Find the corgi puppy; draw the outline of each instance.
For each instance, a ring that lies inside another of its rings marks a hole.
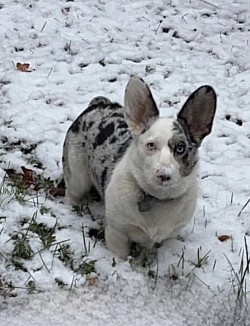
[[[129,255],[131,242],[136,242],[149,247],[166,239],[174,237],[192,219],[196,206],[198,189],[197,184],[198,150],[203,140],[211,131],[216,109],[216,94],[212,87],[206,85],[199,88],[190,95],[175,119],[163,117],[159,117],[159,111],[149,88],[145,82],[138,77],[134,76],[129,81],[125,91],[124,107],[117,103],[113,103],[105,97],[97,97],[92,100],[89,105],[72,124],[67,133],[63,150],[63,169],[66,187],[66,196],[72,204],[77,205],[81,204],[85,196],[93,185],[104,200],[105,204],[105,236],[108,249],[121,258],[125,259]]]

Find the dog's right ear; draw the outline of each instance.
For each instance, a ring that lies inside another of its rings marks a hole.
[[[126,121],[133,136],[134,135],[138,135],[147,129],[148,125],[152,119],[159,117],[159,112],[152,95],[150,90],[146,83],[140,78],[136,76],[133,76],[128,83],[125,92],[125,115]]]

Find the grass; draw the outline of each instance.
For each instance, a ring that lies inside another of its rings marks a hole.
[[[6,195],[1,199],[0,206],[8,205],[12,200],[15,200],[22,204],[24,204],[27,199],[27,191],[28,190],[17,187],[15,183],[13,183],[7,175],[8,174],[5,174],[1,182],[0,187],[0,195]]]
[[[56,240],[56,236],[55,233],[57,225],[57,220],[52,228],[43,223],[38,223],[36,220],[37,214],[37,210],[32,217],[28,227],[27,230],[31,232],[36,233],[39,237],[45,249],[46,248],[50,248],[52,244],[54,244]]]
[[[243,300],[247,301],[247,295],[250,291],[248,288],[249,277],[250,269],[250,260],[248,246],[246,236],[244,238],[244,247],[241,251],[240,256],[240,263],[239,267],[237,271],[232,264],[229,259],[224,253],[224,255],[231,269],[232,275],[232,287],[233,291],[236,295],[236,301],[242,304]]]
[[[190,264],[194,266],[193,270],[194,269],[199,268],[203,268],[203,266],[207,264],[209,256],[209,254],[211,251],[210,249],[206,254],[202,255],[201,251],[201,247],[200,246],[197,250],[197,257],[196,261],[190,261]]]
[[[75,276],[74,284],[76,285],[78,277],[85,278],[87,283],[91,284],[95,283],[98,279],[95,266],[96,260],[90,259],[89,257],[91,250],[96,243],[89,238],[87,240],[86,228],[82,225],[82,233],[83,245],[82,258],[77,257],[71,246],[69,239],[57,241],[57,232],[68,228],[70,226],[61,226],[56,215],[51,208],[47,207],[46,200],[46,192],[54,183],[53,181],[40,175],[35,177],[35,190],[31,182],[31,187],[24,183],[25,174],[27,172],[34,174],[32,170],[24,170],[24,174],[15,172],[14,170],[8,170],[5,175],[0,185],[0,206],[7,211],[9,205],[16,205],[16,203],[24,207],[27,205],[34,208],[34,212],[31,216],[25,215],[20,220],[15,222],[16,226],[14,231],[7,236],[5,230],[5,224],[8,220],[7,214],[3,214],[0,218],[0,222],[3,226],[0,230],[0,237],[4,234],[8,239],[6,243],[11,243],[10,249],[6,252],[1,253],[0,258],[6,267],[6,273],[10,268],[16,270],[23,278],[27,273],[27,281],[21,287],[8,280],[3,281],[0,274],[0,296],[14,296],[15,290],[24,290],[30,293],[39,292],[40,290],[35,279],[32,275],[44,269],[47,273],[51,273],[55,260],[60,260]],[[73,286],[62,278],[55,278],[54,281],[59,288],[68,288]],[[39,221],[43,215],[43,221],[54,219],[55,223],[49,226],[47,223]],[[51,254],[51,262],[48,263],[48,259],[43,259],[49,251]],[[38,190],[41,194],[44,202],[42,205],[38,199]],[[80,215],[84,215],[82,207]],[[33,268],[29,266],[37,266]]]
[[[11,239],[14,245],[14,248],[12,254],[12,258],[15,259],[31,259],[34,253],[30,245],[29,239],[27,233],[20,233],[22,232],[14,234],[11,237]]]
[[[169,275],[172,280],[178,280],[181,276],[190,280],[192,276],[196,276],[194,273],[196,269],[202,269],[204,273],[205,271],[205,267],[208,263],[209,255],[211,251],[210,249],[206,254],[202,254],[202,250],[201,246],[197,248],[196,255],[195,259],[191,260],[190,259],[186,259],[185,254],[186,256],[186,249],[185,244],[183,248],[182,247],[182,252],[180,256],[179,260],[176,265],[172,263],[169,267]],[[215,269],[215,264],[214,267]],[[191,271],[190,269],[191,266]]]
[[[0,207],[8,204],[14,200],[18,202],[22,205],[25,205],[26,202],[31,203],[35,206],[40,206],[39,199],[42,196],[41,193],[46,193],[54,185],[54,181],[49,178],[45,178],[41,175],[36,175],[35,171],[27,169],[23,166],[24,172],[22,173],[18,173],[12,169],[5,169],[6,172],[0,184],[0,195],[3,195],[3,198],[0,198]],[[41,209],[45,209],[42,206]]]
[[[247,241],[247,237],[245,235],[244,240],[244,248],[241,248],[239,255],[240,259],[238,269],[235,268],[225,253],[224,255],[228,263],[232,273],[231,284],[233,291],[235,295],[237,306],[242,307],[244,301],[247,305],[247,297],[250,292],[249,287],[250,261],[249,250]],[[178,262],[169,266],[169,275],[171,279],[175,281],[181,277],[188,278],[188,283],[190,282],[191,278],[195,278],[206,287],[211,291],[211,286],[202,280],[195,272],[198,269],[202,269],[204,273],[206,272],[205,267],[209,265],[209,254],[211,253],[211,249],[204,254],[202,254],[201,246],[198,248],[196,258],[195,260],[187,260],[185,257],[186,251],[186,247],[184,246]],[[217,260],[215,259],[212,266],[212,270],[215,271]],[[190,272],[189,270],[189,266],[193,266]]]
[[[13,287],[12,282],[6,282],[0,275],[0,296],[2,296],[5,300],[8,297],[16,297],[17,295],[14,291],[15,287]]]

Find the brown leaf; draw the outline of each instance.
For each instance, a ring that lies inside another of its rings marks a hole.
[[[65,188],[57,187],[51,187],[49,190],[49,194],[54,197],[61,197],[65,196]]]
[[[90,273],[91,274],[88,274],[86,278],[88,286],[97,286],[98,284],[98,276],[94,274]]]
[[[54,197],[61,197],[65,196],[65,189],[66,191],[64,179],[62,179],[57,185],[56,187],[51,187],[49,190],[49,194]]]
[[[65,182],[63,178],[58,184],[57,187],[58,188],[66,189],[65,184]]]
[[[220,235],[222,236],[218,236],[218,239],[222,242],[226,241],[232,238],[230,237],[232,236],[226,235]]]
[[[17,62],[16,65],[16,69],[23,72],[30,72],[33,70],[31,69],[30,68],[30,64],[28,63],[23,63]]]
[[[21,185],[23,188],[27,188],[31,186],[32,185],[36,185],[38,181],[38,177],[35,171],[28,169],[23,166],[21,166],[21,168],[23,172],[23,178],[21,184]]]

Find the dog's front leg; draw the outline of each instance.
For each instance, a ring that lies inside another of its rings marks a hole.
[[[111,225],[107,225],[105,229],[105,233],[106,243],[109,250],[122,259],[126,259],[129,254],[130,248],[130,242],[128,237],[127,234],[117,229]]]

